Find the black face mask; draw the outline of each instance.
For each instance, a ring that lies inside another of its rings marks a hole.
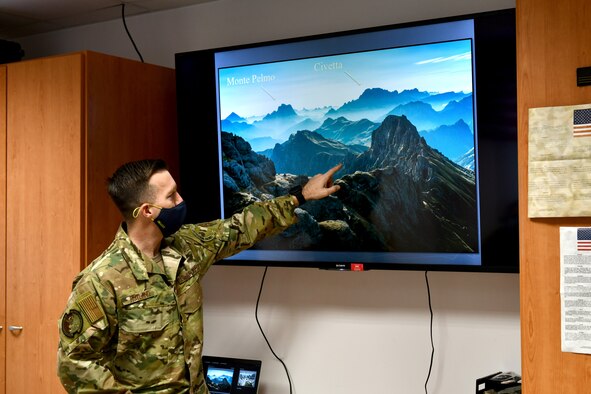
[[[160,230],[165,238],[169,236],[178,231],[184,222],[186,216],[187,210],[186,204],[183,200],[181,203],[172,208],[164,208],[150,204],[153,206],[161,209],[159,214],[154,221],[156,225]]]

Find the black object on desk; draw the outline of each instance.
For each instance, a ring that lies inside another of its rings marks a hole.
[[[476,380],[476,394],[506,394],[521,393],[521,376],[518,375],[512,372],[496,372],[496,373],[480,378]]]

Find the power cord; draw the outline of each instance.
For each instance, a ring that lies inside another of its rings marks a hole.
[[[290,394],[292,394],[292,384],[287,366],[281,358],[277,356],[270,344],[260,324],[258,317],[258,311],[259,303],[268,268],[266,265],[261,282],[259,291],[256,303],[255,312],[255,319],[260,331],[266,342],[270,350],[274,356],[283,366],[285,370],[287,377],[289,385],[289,390]]]
[[[260,324],[258,317],[258,309],[263,288],[268,268],[266,265],[263,275],[256,303],[255,312],[255,319],[261,333],[274,357],[282,364],[285,370],[289,384],[290,394],[292,394],[292,384],[287,366],[284,362],[275,352],[269,342]],[[431,298],[430,287],[428,277],[428,271],[425,271],[425,278],[427,290],[429,311],[430,311],[430,337],[431,349],[430,362],[427,376],[424,387],[425,387],[425,393],[428,394],[428,383],[431,375],[433,364],[435,347],[434,349],[433,330],[433,312]]]
[[[425,278],[427,290],[429,310],[430,312],[430,332],[431,352],[429,368],[427,377],[425,383],[425,393],[427,394],[428,392],[427,386],[429,381],[432,369],[434,357],[434,353],[435,347],[434,349],[433,332],[433,311],[431,302],[431,298],[429,282],[428,277],[428,271],[425,271]]]
[[[121,9],[122,19],[124,26],[128,36],[130,39],[142,63],[144,63],[144,60],[135,43],[128,29],[125,18],[125,3],[120,4],[122,5]]]

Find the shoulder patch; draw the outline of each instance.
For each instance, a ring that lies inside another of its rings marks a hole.
[[[82,315],[78,310],[73,309],[64,314],[61,324],[61,329],[64,335],[69,338],[73,338],[81,333],[84,325]]]
[[[103,313],[92,293],[87,292],[77,297],[76,302],[80,308],[84,313],[90,322],[92,324],[104,317]]]

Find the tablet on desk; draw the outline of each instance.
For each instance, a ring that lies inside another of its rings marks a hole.
[[[211,356],[202,356],[206,384],[211,394],[256,394],[258,390],[259,381],[261,366],[261,360],[239,359],[235,358]]]

